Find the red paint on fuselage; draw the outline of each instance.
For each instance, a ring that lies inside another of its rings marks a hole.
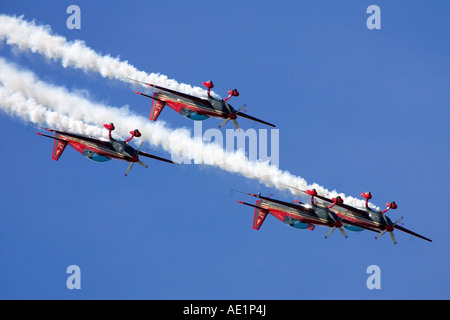
[[[268,210],[269,210],[270,214],[272,215],[279,220],[283,222],[285,221],[286,217],[289,217],[297,220],[300,222],[307,223],[311,223],[315,225],[319,225],[326,226],[330,225],[330,222],[308,215],[302,215],[299,210],[298,212],[300,213],[295,213],[286,211],[284,211],[289,209],[279,208],[281,209],[279,209],[276,207],[263,202],[261,204],[261,208]]]
[[[136,162],[140,160],[136,154],[131,157],[118,153],[113,150],[109,151],[105,148],[101,148],[94,144],[80,143],[82,142],[77,141],[70,137],[66,137],[62,135],[60,138],[67,140],[69,145],[74,149],[81,154],[83,154],[83,151],[86,149],[99,154],[103,156],[108,158],[122,160],[130,162]]]
[[[236,116],[236,115],[227,113],[210,108],[207,108],[193,105],[189,105],[184,103],[171,101],[172,100],[166,100],[168,106],[178,113],[182,114],[181,113],[183,108],[191,111],[197,113],[210,117],[225,119],[234,117],[235,120]]]
[[[370,219],[365,219],[361,217],[356,217],[351,214],[344,214],[336,210],[332,210],[341,218],[345,218],[345,220],[356,223],[362,226],[382,230],[386,229],[388,227],[387,225],[383,225],[377,222]]]

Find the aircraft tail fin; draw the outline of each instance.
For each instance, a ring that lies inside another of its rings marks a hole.
[[[262,201],[263,200],[258,200],[256,203],[254,215],[253,225],[253,229],[258,230],[259,230],[265,219],[268,213],[268,210],[261,208],[260,205]]]
[[[54,139],[54,144],[52,154],[52,159],[57,161],[63,152],[65,148],[67,145],[68,141],[61,138],[60,139],[60,134],[56,131],[55,136],[48,135],[43,133],[37,132],[37,134],[46,137]]]
[[[156,121],[159,115],[166,104],[166,101],[159,99],[159,92],[155,92],[153,96],[145,94],[140,92],[135,92],[138,94],[144,96],[153,100],[149,120]]]
[[[259,230],[267,215],[270,211],[261,207],[261,204],[262,200],[258,200],[255,205],[248,203],[240,201],[238,201],[239,203],[255,208],[255,210],[253,222],[253,229]]]
[[[163,109],[166,104],[166,102],[157,100],[153,100],[149,120],[156,121],[159,115]]]
[[[67,141],[59,139],[59,134],[57,133],[56,132],[53,150],[52,155],[52,159],[56,161],[59,159],[68,143]]]

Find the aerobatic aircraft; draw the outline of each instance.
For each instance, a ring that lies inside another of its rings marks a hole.
[[[138,150],[134,148],[127,143],[135,137],[141,137],[139,130],[130,131],[131,137],[124,141],[115,140],[111,135],[111,132],[115,129],[114,125],[110,123],[103,126],[109,131],[109,140],[95,138],[80,134],[72,133],[45,128],[43,129],[56,134],[53,136],[38,132],[39,135],[54,139],[54,145],[52,155],[52,159],[57,161],[62,154],[66,146],[69,145],[85,157],[96,162],[104,162],[115,159],[131,162],[125,174],[126,177],[131,169],[134,163],[138,163],[146,168],[149,167],[138,158],[142,156],[170,163],[178,164],[170,160],[163,158],[141,151],[142,142]]]
[[[225,120],[218,126],[221,127],[231,120],[233,121],[238,130],[239,126],[236,120],[238,116],[245,118],[274,127],[275,125],[248,115],[242,111],[246,105],[236,110],[228,103],[229,98],[239,96],[239,92],[235,89],[228,91],[229,96],[224,99],[216,99],[210,95],[210,91],[214,86],[211,80],[202,83],[207,89],[207,98],[201,98],[183,93],[170,89],[128,78],[130,80],[142,83],[155,89],[153,96],[138,92],[135,93],[153,99],[150,115],[150,120],[156,121],[162,110],[167,105],[174,110],[183,116],[196,121],[202,121],[211,117]]]
[[[342,201],[342,198],[336,198],[330,207],[318,204],[307,205],[299,201],[295,204],[267,197],[261,196],[261,194],[253,194],[235,190],[249,195],[259,199],[255,205],[246,202],[238,201],[240,203],[255,208],[253,223],[253,229],[259,230],[269,213],[279,220],[288,225],[295,228],[313,230],[317,226],[323,226],[331,228],[324,238],[328,238],[337,227],[346,239],[347,235],[342,227],[348,225],[352,225],[356,227],[362,227],[358,224],[339,217],[337,214],[330,210],[333,206]]]
[[[397,242],[393,232],[396,229],[407,233],[425,240],[431,242],[432,240],[407,229],[399,225],[399,224],[403,217],[399,218],[397,221],[393,222],[384,214],[391,209],[397,209],[397,204],[394,202],[386,203],[387,208],[383,211],[375,210],[369,207],[369,201],[372,197],[371,192],[361,193],[361,195],[365,200],[365,208],[358,208],[339,202],[335,203],[335,198],[330,199],[326,197],[318,195],[315,189],[302,191],[311,196],[311,203],[316,203],[320,202],[323,205],[333,204],[333,210],[341,219],[358,224],[363,229],[376,230],[379,234],[375,236],[376,240],[388,231],[395,245]],[[350,227],[355,229],[355,226]],[[354,231],[358,231],[356,228]]]

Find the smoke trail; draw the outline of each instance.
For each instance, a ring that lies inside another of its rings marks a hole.
[[[30,121],[40,125],[46,125],[52,128],[64,130],[69,128],[73,132],[96,136],[106,137],[105,130],[101,129],[102,124],[112,122],[121,123],[115,132],[122,136],[127,136],[129,130],[137,128],[141,131],[143,139],[152,146],[157,146],[173,154],[182,154],[202,163],[216,167],[228,172],[239,174],[250,179],[255,179],[269,187],[274,187],[282,191],[288,190],[287,186],[292,186],[300,189],[315,188],[320,194],[331,197],[339,195],[336,191],[330,191],[316,184],[309,185],[303,178],[291,174],[265,162],[249,161],[243,152],[227,152],[215,143],[205,143],[198,139],[193,139],[188,131],[184,129],[173,130],[166,127],[163,122],[149,122],[146,118],[134,114],[125,107],[119,108],[92,102],[63,88],[46,83],[38,79],[32,72],[20,70],[0,57],[0,106],[7,114],[17,116],[26,121]],[[339,194],[349,204],[363,206],[363,201],[354,198]],[[183,154],[187,148],[189,155]],[[288,189],[295,195],[293,189]]]
[[[320,193],[327,196],[335,196],[339,194],[335,191],[330,191],[316,184],[308,185],[304,179],[291,174],[267,163],[249,161],[242,152],[227,153],[221,148],[213,144],[208,144],[192,139],[186,130],[170,130],[161,122],[151,124],[144,118],[134,115],[126,108],[117,108],[93,103],[81,97],[73,95],[63,88],[50,86],[41,82],[37,84],[32,82],[18,82],[10,90],[22,92],[26,97],[31,97],[43,105],[54,108],[57,113],[64,114],[72,119],[99,126],[107,122],[121,122],[121,128],[117,130],[119,134],[126,135],[126,130],[138,127],[151,145],[160,146],[165,150],[172,153],[181,154],[189,145],[190,153],[190,158],[222,169],[229,172],[238,173],[249,179],[257,179],[267,186],[276,188],[282,191],[286,190],[288,185],[303,189],[314,187]],[[51,34],[51,28],[47,26],[39,26],[32,22],[24,21],[22,17],[12,17],[5,15],[0,15],[0,41],[6,40],[7,44],[18,47],[22,51],[29,50],[34,53],[38,53],[51,60],[60,61],[64,67],[73,67],[87,72],[92,71],[99,73],[104,78],[115,79],[128,82],[127,78],[132,78],[140,81],[153,83],[189,94],[202,97],[206,96],[206,91],[200,88],[180,83],[164,75],[140,71],[126,61],[98,54],[79,40],[70,42],[64,37]],[[347,203],[362,206],[363,201],[340,194]],[[21,73],[24,78],[37,80],[35,76],[30,73]],[[4,84],[9,86],[13,83],[3,78]],[[293,194],[297,193],[290,189]]]
[[[85,124],[81,121],[72,119],[69,117],[50,110],[39,104],[33,99],[26,97],[22,92],[14,91],[0,84],[0,107],[7,115],[14,117],[19,117],[25,121],[41,125],[46,125],[52,128],[62,130],[69,127],[74,129],[74,131],[83,132],[88,135],[108,137],[107,136],[104,131],[97,127]]]
[[[38,53],[51,60],[60,60],[64,68],[69,67],[80,69],[86,72],[91,71],[97,72],[104,78],[116,79],[128,82],[127,78],[130,78],[174,89],[189,94],[201,97],[206,97],[207,95],[204,89],[197,87],[193,87],[187,84],[179,83],[176,81],[158,73],[148,73],[140,71],[126,61],[121,61],[108,55],[104,56],[99,55],[82,41],[78,40],[69,43],[66,38],[61,36],[52,35],[50,26],[39,26],[32,22],[25,21],[22,16],[18,17],[13,17],[5,15],[0,15],[0,41],[6,39],[6,43],[13,46],[17,46],[21,51],[29,50],[34,53]],[[218,97],[213,91],[211,95]]]

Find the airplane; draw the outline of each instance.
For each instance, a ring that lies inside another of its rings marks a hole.
[[[183,93],[167,88],[162,87],[152,84],[128,78],[130,80],[141,83],[156,89],[153,96],[138,92],[135,93],[153,99],[150,115],[150,120],[156,121],[162,110],[167,105],[174,110],[183,116],[195,121],[202,121],[211,117],[225,120],[218,126],[220,128],[225,125],[228,121],[232,120],[238,130],[240,129],[236,120],[238,116],[242,117],[273,127],[274,125],[246,114],[241,111],[246,105],[236,110],[228,103],[229,98],[239,96],[239,92],[235,89],[229,90],[227,98],[219,100],[211,96],[210,91],[215,85],[210,80],[202,83],[207,89],[207,98],[201,98]]]
[[[64,131],[60,131],[47,128],[42,128],[48,131],[55,133],[55,136],[49,135],[39,132],[36,134],[46,137],[54,139],[54,145],[52,155],[52,159],[56,161],[60,158],[66,146],[69,145],[85,157],[96,162],[104,162],[115,159],[131,162],[125,174],[128,175],[134,163],[138,163],[145,168],[149,167],[138,158],[142,156],[174,164],[179,164],[170,160],[163,158],[141,151],[142,143],[137,150],[128,144],[133,138],[142,136],[139,130],[130,131],[131,137],[124,141],[119,141],[113,138],[111,133],[115,128],[113,123],[103,125],[109,132],[109,140],[95,138],[80,134],[71,133]]]
[[[236,191],[261,199],[257,201],[255,205],[241,201],[237,202],[255,208],[253,223],[253,229],[259,230],[269,213],[279,220],[288,225],[295,228],[314,230],[316,226],[323,226],[331,228],[324,238],[328,238],[337,227],[343,235],[346,239],[348,237],[342,227],[345,225],[352,225],[356,227],[362,227],[358,224],[340,217],[330,209],[343,200],[339,197],[335,198],[333,204],[327,207],[323,205],[317,204],[308,205],[298,201],[295,204],[267,197],[261,196],[261,194],[253,194],[235,190]]]
[[[375,237],[376,240],[389,231],[389,233],[395,245],[397,242],[393,232],[396,229],[407,233],[425,240],[431,242],[433,241],[425,237],[405,228],[399,224],[403,219],[403,217],[394,222],[385,215],[386,212],[391,209],[397,209],[398,205],[394,202],[386,203],[387,208],[382,211],[373,209],[369,207],[369,201],[372,197],[370,192],[361,193],[361,195],[365,200],[365,208],[358,208],[342,203],[344,202],[335,203],[333,210],[341,219],[359,224],[364,229],[375,230],[379,233]],[[316,203],[315,198],[318,198],[320,202],[324,205],[331,203],[334,203],[334,198],[330,199],[323,196],[318,195],[315,189],[305,191],[299,190],[306,193],[311,196],[311,203]],[[356,229],[353,231],[362,231]]]

